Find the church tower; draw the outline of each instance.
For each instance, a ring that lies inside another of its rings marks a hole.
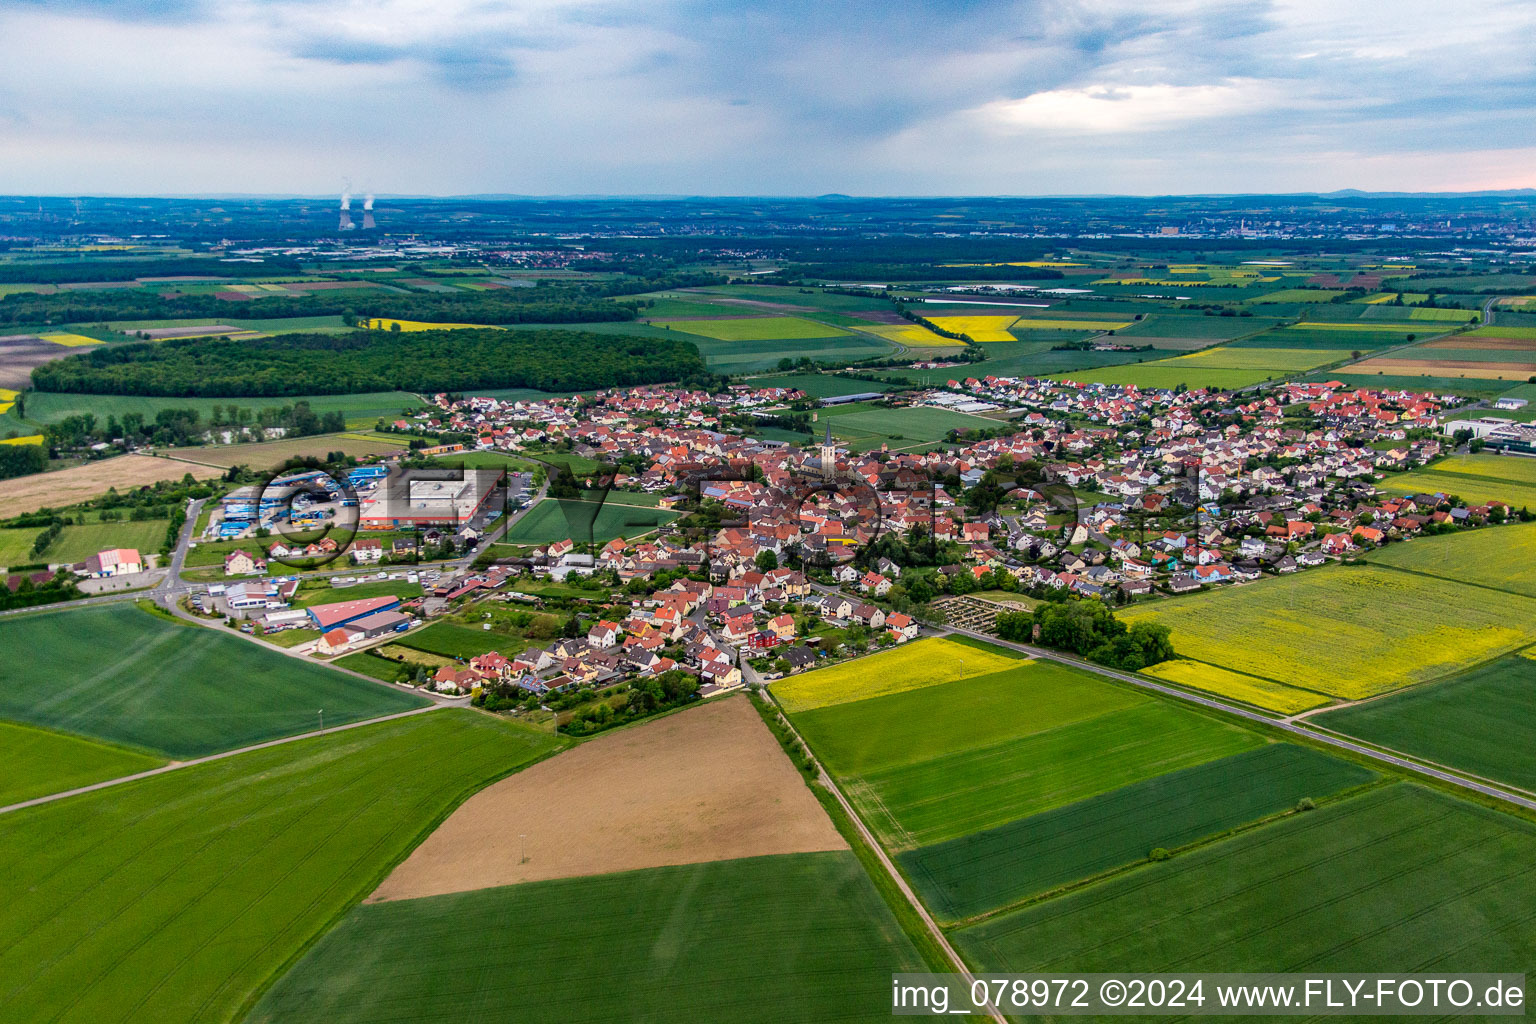
[[[826,426],[824,438],[820,447],[820,469],[823,479],[829,481],[834,477],[836,466],[836,455],[835,446],[830,433],[830,422]]]

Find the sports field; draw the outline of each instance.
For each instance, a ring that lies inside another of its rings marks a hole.
[[[952,936],[961,950],[981,971],[1113,971],[1134,963],[1138,971],[1380,971],[1385,963],[1404,971],[1506,970],[1529,973],[1536,965],[1536,942],[1528,921],[1536,896],[1536,875],[1528,869],[1536,854],[1536,825],[1418,787],[1402,784],[1374,790],[1121,876],[1102,884],[995,918]]]
[[[1536,460],[1498,455],[1453,455],[1430,466],[1388,476],[1380,485],[1382,491],[1390,496],[1423,493],[1445,493],[1473,503],[1501,500],[1516,508],[1528,507],[1536,511]]]
[[[0,1003],[8,1020],[199,1022],[236,1019],[257,990],[336,917],[360,899],[421,834],[470,792],[553,748],[552,738],[468,711],[447,710],[243,754],[4,816],[0,823],[0,866],[9,882],[6,913],[0,919]]]
[[[1396,570],[1363,566],[1327,566],[1299,574],[1130,609],[1119,614],[1124,622],[1155,621],[1172,627],[1175,649],[1185,657],[1344,699],[1356,699],[1436,678],[1536,642],[1536,600]]]
[[[773,317],[746,317],[709,320],[673,320],[666,325],[671,329],[723,341],[754,341],[776,339],[817,338],[839,337],[850,333],[842,329],[799,317],[777,316]]]
[[[1311,719],[1315,724],[1452,767],[1536,792],[1536,676],[1536,660],[1527,654],[1506,656],[1450,678],[1368,702],[1320,714]]]
[[[772,693],[785,711],[798,712],[860,700],[987,674],[1017,667],[1021,658],[1001,648],[983,648],[944,638],[924,638],[897,648],[777,681],[772,686]]]
[[[0,774],[0,807],[21,801],[147,770],[163,763],[160,759],[112,745],[33,727],[0,721],[0,750],[4,750],[5,768]]]
[[[526,1024],[620,1021],[840,1022],[889,1020],[890,972],[926,969],[857,861],[849,851],[758,857],[518,885],[358,907],[262,999],[247,1022],[329,1021],[333,1024],[382,1024],[407,1020],[516,1021]],[[473,951],[469,962],[448,967],[439,952]]]
[[[508,530],[503,542],[515,545],[542,545],[565,539],[602,544],[617,537],[634,538],[678,517],[676,513],[661,509],[627,504],[611,500],[601,504],[580,500],[547,498],[542,500]]]
[[[282,655],[216,628],[170,622],[121,602],[0,620],[0,647],[13,654],[0,663],[0,717],[126,745],[180,759],[198,756],[315,729],[321,708],[330,727],[424,706],[424,697],[361,681],[311,662]]]
[[[1508,525],[1433,537],[1426,537],[1391,545],[1370,556],[1370,564],[1388,566],[1449,580],[1466,582],[1536,598],[1536,523]]]
[[[1276,742],[1193,767],[1143,780],[1110,792],[995,828],[900,854],[901,865],[927,905],[948,921],[963,919],[1116,868],[1146,861],[1152,848],[1172,850],[1265,817],[1291,810],[1301,798],[1320,798],[1378,777],[1367,769],[1307,748]]]

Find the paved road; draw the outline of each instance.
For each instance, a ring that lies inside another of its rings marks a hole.
[[[1485,303],[1482,309],[1483,324],[1490,327],[1493,323],[1493,307],[1497,300],[1498,296],[1491,296]]]
[[[1112,669],[1052,650],[1004,641],[982,632],[954,627],[944,627],[944,631],[957,633],[1028,654],[1032,657],[1048,659],[1100,674],[1147,690],[1260,723],[1369,758],[1375,761],[1413,772],[1529,810],[1536,811],[1536,799],[1505,791],[1405,757],[1381,751],[1347,739],[1310,728],[1300,722],[1277,719],[1252,711],[1155,683],[1147,679]]]
[[[317,730],[242,747],[190,760],[170,763],[161,767],[21,802],[0,808],[0,815],[127,783],[242,754],[298,741],[430,712],[443,705],[434,705],[321,730]]]

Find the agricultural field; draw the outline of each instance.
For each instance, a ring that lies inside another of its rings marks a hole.
[[[221,476],[223,470],[144,455],[130,454],[88,463],[70,468],[8,479],[0,493],[0,518],[8,518],[45,508],[63,508],[101,495],[113,488],[124,491],[163,480],[178,480],[190,473],[196,479],[205,480]]]
[[[841,337],[849,333],[843,329],[797,317],[738,317],[710,320],[680,320],[667,322],[671,329],[722,341],[756,341],[785,339]]]
[[[1060,316],[1039,316],[1026,315],[1020,317],[1013,326],[1018,330],[1043,330],[1100,332],[1117,331],[1130,327],[1135,322],[1130,320],[1117,320],[1064,318]]]
[[[176,449],[174,458],[226,469],[235,465],[245,465],[259,471],[277,467],[294,458],[309,456],[323,459],[331,452],[339,451],[348,456],[361,457],[380,455],[405,449],[408,437],[397,441],[383,441],[344,435],[328,434],[254,443]]]
[[[0,647],[17,654],[0,665],[0,717],[183,759],[313,730],[318,724],[317,710],[324,708],[328,727],[426,706],[424,697],[364,682],[313,663],[291,658],[215,628],[172,622],[120,602],[0,620]]]
[[[1331,702],[1331,698],[1327,695],[1279,683],[1271,680],[1184,658],[1178,658],[1143,669],[1141,673],[1156,680],[1206,692],[1274,712],[1293,714]]]
[[[29,726],[0,721],[0,747],[5,753],[5,771],[0,776],[0,807],[42,796],[144,771],[161,765],[165,761],[129,749]]]
[[[1152,848],[1174,849],[1292,809],[1301,798],[1319,799],[1379,778],[1373,771],[1323,753],[1285,743],[1272,743],[1221,759],[1140,781],[1103,794],[992,829],[900,854],[901,866],[927,905],[948,921],[965,919],[1104,872],[1146,862]]]
[[[758,857],[524,884],[357,907],[264,996],[248,1019],[249,1024],[306,1020],[367,1024],[438,1017],[445,1020],[515,1020],[529,1024],[639,1020],[712,1020],[796,1024],[889,1020],[890,972],[928,970],[852,853],[844,851]],[[473,968],[444,970],[441,960],[422,951],[475,949]],[[516,941],[507,941],[509,922],[515,922]]]
[[[1529,507],[1536,511],[1536,461],[1517,457],[1481,454],[1477,455],[1454,455],[1436,462],[1432,465],[1389,476],[1381,485],[1381,490],[1388,495],[1447,493],[1473,503],[1501,500],[1516,508]]]
[[[886,845],[897,852],[993,827],[1154,775],[1232,754],[1262,742],[1256,736],[1236,727],[1057,663],[1017,662],[1011,668],[983,676],[790,714],[821,761],[843,781],[845,791]]]
[[[861,329],[867,333],[873,334],[888,341],[910,347],[933,347],[956,348],[963,346],[963,342],[939,335],[920,325],[914,324],[871,324]]]
[[[234,756],[7,815],[0,822],[0,864],[10,882],[7,912],[0,924],[0,1000],[9,1019],[93,1022],[116,1019],[151,1020],[166,1024],[238,1019],[262,989],[339,915],[355,904],[417,840],[468,793],[557,747],[553,738],[465,710],[444,710]]]
[[[782,358],[800,359],[805,358],[826,364],[843,363],[885,356],[895,351],[895,344],[917,344],[912,340],[886,339],[884,334],[842,332],[842,336],[785,340],[743,341],[717,341],[700,336],[694,343],[711,370],[718,373],[739,374],[776,369]],[[938,338],[945,346],[958,347],[960,343]],[[880,325],[870,325],[882,332],[886,329]],[[891,327],[898,331],[906,328]]]
[[[1497,659],[1450,678],[1352,706],[1329,711],[1309,719],[1314,724],[1459,770],[1536,792],[1536,761],[1530,754],[1536,747],[1536,660],[1530,651]]]
[[[396,329],[405,332],[430,331],[460,329],[485,329],[494,325],[467,323],[449,323],[375,318],[368,320],[367,325],[369,329],[392,331]]]
[[[1075,370],[1051,375],[1053,379],[1077,382],[1173,389],[1181,385],[1191,388],[1207,388],[1215,390],[1233,390],[1253,385],[1282,374],[1253,369],[1240,369],[1176,362],[1177,357],[1094,369]]]
[[[1007,670],[1018,666],[1021,657],[1001,648],[980,647],[945,638],[925,638],[876,654],[777,681],[771,686],[774,697],[786,711],[797,712],[837,705]]]
[[[1017,315],[970,315],[966,316],[939,316],[926,318],[932,323],[943,330],[964,334],[976,342],[1005,342],[1017,340],[1007,329],[1018,319]]]
[[[1372,325],[1369,330],[1360,324],[1325,324],[1308,327],[1296,326],[1277,328],[1235,341],[1231,347],[1242,349],[1270,349],[1277,348],[1294,350],[1315,349],[1348,352],[1355,351],[1368,352],[1372,350],[1408,344],[1411,336],[1423,337],[1425,333],[1422,329],[1411,331],[1385,330],[1381,324]]]
[[[1233,317],[1153,313],[1116,331],[1117,335],[1162,347],[1172,347],[1164,343],[1168,339],[1185,339],[1206,344],[1228,341],[1245,335],[1254,334],[1274,326],[1277,322],[1274,318],[1249,316]]]
[[[1370,563],[1449,580],[1470,583],[1536,599],[1536,522],[1495,527],[1434,537],[1425,537],[1389,546],[1370,555]]]
[[[609,500],[601,504],[581,500],[545,498],[529,509],[521,519],[510,527],[502,541],[512,545],[543,545],[565,539],[602,544],[619,536],[628,539],[650,532],[678,517],[675,512]]]
[[[470,798],[417,847],[381,884],[370,901],[404,900],[527,882],[749,857],[847,850],[848,846],[747,698],[734,696],[597,736],[560,756],[488,787]],[[517,835],[506,823],[517,822]]]
[[[1358,699],[1440,677],[1536,642],[1536,600],[1391,569],[1366,566],[1327,566],[1303,573],[1132,608],[1119,614],[1125,622],[1155,621],[1170,627],[1175,650],[1187,658],[1342,699]]]
[[[1287,303],[1314,304],[1325,304],[1344,294],[1344,290],[1330,289],[1291,288],[1277,290],[1245,300],[1250,305],[1257,305]]]
[[[151,554],[160,550],[166,540],[168,524],[167,520],[151,520],[137,521],[125,520],[120,522],[89,523],[64,527],[54,542],[36,556],[30,556],[30,546],[24,562],[75,563],[83,561],[101,550],[117,547],[138,549],[142,554]],[[32,529],[16,530],[0,530],[0,534],[21,533],[34,535],[39,531]],[[8,551],[11,544],[3,544]]]
[[[1536,887],[1529,865],[1536,856],[1536,825],[1425,789],[1401,784],[1381,787],[1113,878],[1099,885],[996,917],[952,935],[963,954],[981,971],[1112,971],[1133,963],[1140,971],[1375,971],[1390,963],[1406,969],[1531,971],[1536,953],[1528,921]]]

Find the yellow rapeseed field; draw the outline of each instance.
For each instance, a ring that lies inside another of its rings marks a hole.
[[[1131,322],[1064,319],[1041,319],[1022,317],[1014,325],[1015,329],[1062,330],[1070,330],[1100,332],[1105,331],[1120,330],[1131,326]]]
[[[5,439],[0,439],[0,444],[18,445],[27,444],[34,444],[39,445],[43,443],[43,434],[32,435]]]
[[[963,342],[942,337],[918,325],[872,324],[866,327],[860,326],[860,330],[897,343],[915,347],[955,347],[962,346]]]
[[[1292,714],[1328,703],[1329,697],[1271,681],[1186,659],[1175,659],[1143,670],[1143,674],[1156,678],[1281,713]]]
[[[62,332],[39,335],[42,340],[52,343],[67,346],[77,346],[96,345],[104,343],[98,339],[76,334]]]
[[[1536,642],[1536,599],[1387,568],[1330,566],[1294,575],[1136,607],[1120,613],[1123,622],[1155,621],[1171,627],[1174,648],[1185,657],[1344,699],[1357,699],[1441,677]]]
[[[1017,340],[1008,332],[1008,328],[1019,318],[1015,315],[998,316],[994,315],[963,316],[929,317],[931,321],[942,329],[964,334],[976,342],[1009,341]]]
[[[466,323],[439,323],[377,318],[368,320],[368,328],[373,329],[392,330],[394,325],[398,324],[401,331],[423,331],[461,329],[483,329],[493,326],[489,325]]]
[[[1023,665],[1028,662],[942,638],[926,638],[887,651],[781,680],[772,684],[772,692],[786,711],[797,712],[916,689],[994,673]]]

